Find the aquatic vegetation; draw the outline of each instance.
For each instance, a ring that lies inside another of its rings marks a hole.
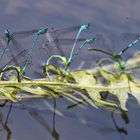
[[[117,108],[124,112],[128,111],[126,107],[126,104],[130,93],[134,98],[138,99],[137,100],[139,104],[140,98],[139,94],[140,81],[135,81],[135,78],[130,74],[126,72],[113,73],[107,70],[103,67],[99,67],[91,70],[77,70],[73,72],[69,70],[65,76],[65,78],[62,74],[64,69],[57,67],[58,66],[51,64],[49,64],[45,66],[46,71],[55,74],[50,76],[51,80],[51,82],[47,76],[43,79],[36,79],[32,80],[27,78],[24,76],[20,67],[16,67],[10,66],[4,69],[1,73],[1,78],[5,70],[10,70],[8,74],[9,74],[9,81],[5,81],[1,80],[0,83],[0,91],[1,97],[3,97],[6,99],[13,101],[18,101],[20,97],[21,98],[25,96],[26,96],[26,92],[29,93],[37,95],[46,96],[53,96],[57,97],[61,95],[73,101],[74,102],[84,102],[86,99],[86,102],[97,108],[100,106],[106,107]],[[119,101],[117,102],[111,101],[106,98],[104,100],[101,95],[101,92],[107,92],[109,96],[113,96]],[[18,75],[12,74],[14,73],[10,72],[14,70],[18,71]],[[135,63],[135,59],[133,60],[132,60],[128,61],[128,64],[132,61]],[[76,92],[80,96],[76,97]],[[19,92],[24,91],[23,95]],[[19,79],[19,74],[20,76],[21,82]]]
[[[96,51],[107,54],[111,57],[101,59],[98,63],[99,65],[91,69],[84,69],[72,71],[69,69],[70,65],[80,53],[81,49],[88,44],[94,43],[96,38],[89,38],[82,40],[81,46],[76,49],[77,42],[82,31],[87,29],[89,25],[85,24],[80,27],[68,58],[63,56],[53,54],[47,61],[43,68],[43,70],[45,77],[41,79],[34,79],[27,77],[23,68],[19,65],[9,65],[12,60],[14,62],[15,56],[10,60],[8,64],[3,67],[0,72],[0,100],[9,100],[13,102],[18,102],[24,99],[43,97],[53,98],[55,105],[55,99],[61,96],[73,103],[67,108],[71,108],[77,105],[82,104],[84,105],[89,104],[96,108],[104,107],[105,108],[110,108],[113,110],[119,110],[122,117],[127,124],[129,121],[125,114],[128,112],[127,105],[132,99],[132,105],[134,99],[139,106],[140,102],[140,79],[133,73],[133,69],[139,69],[140,59],[140,53],[138,52],[132,57],[126,61],[122,61],[120,53],[111,53],[106,51],[93,48],[89,49],[91,51]],[[31,48],[29,52],[31,55],[32,50],[35,46],[36,39],[38,38],[42,29],[36,36]],[[57,65],[50,61],[54,58],[58,60],[61,65]],[[114,123],[118,131],[122,131],[124,133],[128,133],[123,129],[119,128],[115,122]],[[104,65],[102,62],[108,60],[114,63],[112,64]],[[3,78],[6,72],[8,79]],[[43,33],[47,33],[47,29],[45,29]],[[18,55],[24,51],[23,49]],[[27,54],[26,51],[25,49],[25,54]],[[113,119],[113,113],[112,116]]]

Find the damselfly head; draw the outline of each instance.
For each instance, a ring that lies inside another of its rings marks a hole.
[[[43,30],[42,28],[42,34],[46,33],[48,30],[48,28],[44,28]]]
[[[47,32],[48,28],[40,28],[42,29],[38,29],[37,33],[38,35],[43,34],[45,34]]]
[[[80,28],[81,30],[85,30],[89,28],[90,24],[89,23],[87,24],[82,24]]]

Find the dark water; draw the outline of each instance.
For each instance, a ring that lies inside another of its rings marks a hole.
[[[84,36],[97,36],[98,38],[97,42],[95,42],[95,46],[107,49],[108,50],[117,51],[127,45],[132,40],[125,42],[120,34],[127,32],[140,33],[140,17],[139,13],[140,1],[136,0],[119,0],[115,1],[107,0],[88,0],[84,1],[78,0],[68,0],[70,1],[62,0],[39,0],[41,1],[33,0],[0,0],[0,30],[2,34],[7,27],[11,31],[28,30],[43,27],[53,27],[57,29],[83,23],[91,23],[91,27]],[[90,140],[94,139],[99,140],[118,140],[123,139],[128,140],[135,139],[139,139],[140,135],[140,108],[128,105],[129,111],[128,115],[130,120],[130,123],[126,125],[120,116],[116,114],[115,117],[118,125],[127,129],[129,135],[120,134],[115,128],[110,115],[111,112],[103,109],[95,109],[90,106],[81,107],[77,107],[67,110],[66,106],[72,104],[64,99],[58,99],[56,109],[62,113],[56,112],[56,115],[49,109],[48,104],[53,106],[53,101],[50,99],[35,100],[25,101],[24,104],[28,107],[23,107],[18,104],[13,104],[12,110],[9,117],[7,125],[4,124],[10,104],[0,109],[0,139],[5,140],[5,139],[14,140],[55,140]],[[38,73],[42,63],[48,58],[44,56],[48,55],[46,51],[41,51],[37,47],[33,54],[33,66],[28,69],[28,74],[36,77]],[[90,54],[85,50],[79,56],[71,66],[72,70],[81,61],[83,62],[82,68],[91,68],[94,64],[94,59],[100,56],[96,53]],[[23,46],[28,48],[31,38],[30,38],[20,43],[25,45]],[[67,55],[71,47],[65,49],[66,45],[62,45],[65,54]],[[74,34],[67,34],[60,37],[74,37]],[[42,37],[38,44],[39,47],[42,42],[46,43],[44,38]],[[132,49],[123,56],[128,56],[134,50]]]

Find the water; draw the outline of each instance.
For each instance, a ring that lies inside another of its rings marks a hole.
[[[126,0],[122,1],[120,0],[113,2],[109,0],[91,0],[83,1],[79,0],[75,1],[71,0],[71,1],[42,0],[39,2],[36,0],[32,1],[24,0],[0,0],[0,16],[2,20],[0,21],[1,33],[6,29],[13,31],[37,29],[39,27],[54,27],[54,30],[73,25],[79,25],[82,23],[86,23],[90,22],[91,26],[89,31],[81,36],[83,39],[86,35],[94,37],[98,34],[100,41],[95,40],[95,44],[89,46],[90,47],[103,48],[106,50],[112,47],[113,52],[117,52],[129,44],[129,42],[123,42],[121,34],[129,32],[136,33],[140,32],[138,24],[126,20],[126,17],[132,17],[135,19],[140,19],[139,11],[140,3],[138,0],[133,1],[131,0]],[[140,114],[139,107],[135,108],[128,105],[129,111],[128,115],[131,122],[127,125],[125,124],[119,114],[115,116],[117,122],[119,126],[126,127],[128,132],[128,136],[118,133],[115,128],[110,116],[110,111],[102,109],[95,109],[90,106],[86,106],[85,108],[77,107],[67,110],[66,107],[72,103],[60,98],[57,101],[57,110],[63,113],[64,117],[57,114],[55,117],[55,124],[54,121],[54,114],[45,103],[46,101],[53,105],[53,101],[50,99],[35,99],[22,102],[25,104],[35,108],[36,113],[28,108],[22,108],[15,104],[12,109],[6,126],[3,125],[5,121],[9,108],[9,104],[1,109],[0,114],[0,139],[4,140],[8,138],[12,140],[39,140],[37,139],[46,140],[46,139],[51,140],[57,139],[64,140],[89,140],[93,139],[104,140],[119,140],[124,139],[128,140],[135,139],[139,139],[140,135]],[[45,36],[38,38],[32,56],[32,65],[27,68],[27,74],[36,78],[42,64],[45,63],[45,59],[47,59],[49,51],[41,47],[43,42],[46,46],[48,43]],[[102,57],[98,52],[90,53],[87,51],[87,47],[82,49],[80,54],[71,65],[70,68],[73,69],[80,66],[79,62],[83,62],[81,67],[85,68],[89,68],[95,65],[95,58]],[[59,33],[58,42],[62,48],[64,55],[68,56],[73,43],[69,42],[69,38],[72,39],[76,35],[76,31],[69,34],[66,31],[65,35]],[[32,43],[32,38],[19,41],[20,45],[24,44],[23,48],[28,49]],[[133,47],[125,53],[122,57],[129,57]],[[63,40],[68,38],[68,42]],[[100,38],[102,36],[104,40]]]

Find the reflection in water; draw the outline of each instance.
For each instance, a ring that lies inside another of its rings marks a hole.
[[[59,135],[55,128],[55,118],[56,114],[55,113],[56,105],[56,101],[53,97],[54,110],[53,111],[53,128],[51,128],[47,122],[43,117],[44,116],[41,116],[38,112],[34,110],[30,110],[29,112],[34,119],[39,123],[51,134],[54,139],[55,137],[55,140],[59,140]]]
[[[49,27],[63,26],[80,23],[91,22],[94,24],[92,30],[95,34],[102,33],[110,40],[112,48],[121,50],[122,46],[122,42],[119,42],[118,38],[118,34],[125,32],[135,32],[139,31],[139,23],[133,24],[124,23],[125,16],[134,17],[134,19],[139,19],[140,15],[139,14],[140,0],[131,1],[133,0],[122,1],[120,0],[113,2],[109,0],[94,0],[78,1],[80,0],[74,1],[75,0],[68,1],[62,0],[61,2],[56,0],[42,0],[39,2],[36,0],[1,0],[0,5],[1,13],[0,11],[1,20],[0,24],[2,28],[12,28],[13,30],[22,29],[24,30],[26,28],[31,29],[40,26],[44,27],[44,25],[51,26]],[[93,136],[93,131],[91,134],[88,130],[86,126],[84,130],[82,130],[81,125],[77,127],[81,135],[79,139],[84,140],[83,136],[87,134],[89,139],[93,139],[93,137],[96,139],[109,139],[108,137],[97,137]],[[139,134],[140,136],[139,129],[136,133],[130,125],[131,132],[126,139],[139,139]],[[139,125],[139,120],[134,117],[135,123]],[[78,135],[76,134],[73,138],[69,138],[65,136],[63,139],[73,139]],[[113,133],[112,135],[111,140],[117,139]],[[48,56],[48,52],[43,52],[45,59],[46,59],[45,55]],[[92,120],[89,124],[93,130],[94,124],[91,126]],[[93,57],[88,59],[86,64],[92,59],[93,62]],[[61,134],[66,133],[63,130],[59,133]],[[38,60],[34,59],[35,61],[39,61],[40,58],[37,57]],[[82,55],[82,57],[86,57],[89,55]],[[94,115],[90,117],[97,116],[96,112]],[[78,120],[77,118],[75,125],[77,125]],[[50,127],[50,133],[53,131]],[[44,44],[47,44],[46,39]],[[71,129],[75,128],[73,125]],[[30,124],[29,120],[26,121]],[[31,21],[28,24],[27,21]],[[55,41],[59,43],[59,40]],[[133,112],[132,115],[135,113],[137,112]],[[46,50],[46,45],[44,50]],[[43,50],[42,47],[39,48]],[[46,120],[43,118],[44,122]],[[38,115],[43,117],[40,114]],[[136,114],[139,115],[139,113]],[[98,43],[97,46],[98,48]],[[16,118],[16,113],[15,116]],[[17,133],[16,136],[17,138]]]
[[[128,134],[127,130],[124,128],[119,127],[117,123],[116,122],[114,114],[114,111],[116,111],[116,109],[111,112],[111,117],[115,126],[116,130],[120,133],[124,133],[126,136]],[[125,122],[128,123],[129,123],[129,121],[126,113],[124,112],[122,112],[122,116]]]
[[[53,119],[52,127],[51,129],[49,122],[48,124],[47,120],[40,114],[43,113],[43,112],[48,114],[47,110],[45,109],[39,109],[36,107],[29,106],[21,102],[21,101],[13,106],[14,107],[15,107],[22,110],[23,109],[27,110],[32,117],[41,125],[47,130],[55,140],[59,140],[60,138],[60,137],[55,127],[56,111],[56,107],[57,107],[55,98],[50,101],[53,101],[53,114],[52,121]],[[5,121],[4,121],[2,113],[1,114],[1,123],[3,127],[7,132],[7,140],[10,140],[11,134],[12,133],[7,124],[8,124],[8,119],[11,112],[12,106],[12,102],[9,107],[9,110],[6,118]],[[114,111],[112,111],[111,114],[112,119],[116,129],[120,134],[122,133],[127,134],[127,130],[125,128],[119,127],[115,119],[114,115]],[[106,134],[114,132],[117,132],[112,128],[108,128],[108,125],[105,129],[103,124],[102,123],[99,129],[99,132],[102,134]],[[94,125],[94,123],[87,120],[85,124],[85,126],[91,127],[93,128],[94,126],[97,130],[98,128],[98,122],[97,122],[96,121]],[[76,115],[77,121],[82,120],[82,114],[79,114],[79,115],[75,112],[74,114]],[[127,123],[128,123],[128,119],[126,115],[126,113],[123,117],[126,122]],[[70,109],[77,106],[77,105],[73,106],[69,106],[70,108],[68,109]],[[67,114],[64,113],[64,116],[67,117]],[[96,127],[96,122],[97,124],[97,126]],[[81,104],[81,103],[82,102],[78,103]],[[69,115],[68,117],[70,117]],[[73,119],[73,116],[72,117]]]
[[[42,114],[38,113],[39,112],[35,110],[37,109],[27,106],[21,102],[18,103],[24,107],[21,107],[27,110],[28,110],[29,114],[40,124],[48,131],[55,140],[59,140],[59,135],[55,128],[55,122],[56,112],[55,114],[56,106],[56,101],[57,100],[53,99],[53,105],[54,103],[53,107],[54,106],[52,121],[53,119],[52,125],[52,129],[46,119],[42,116],[40,115]],[[6,140],[10,140],[11,138],[11,136],[12,132],[8,126],[8,119],[9,119],[12,108],[12,104],[13,104],[11,101],[9,108],[6,118],[5,120],[4,117],[1,111],[0,114],[0,123],[2,127],[1,130],[2,131],[3,129],[6,130]],[[6,106],[7,100],[0,106],[4,107],[5,104]]]
[[[0,37],[1,44],[4,46],[4,50],[2,52],[0,59],[1,62],[2,60],[4,55],[9,48],[11,52],[12,51],[11,53],[16,53],[17,51],[21,52],[23,49],[21,45],[16,41],[15,36],[17,36],[17,34],[16,33],[12,33],[8,31],[10,30],[6,29],[3,36]],[[12,48],[9,46],[11,43],[12,41]]]
[[[32,117],[41,125],[48,131],[55,140],[59,140],[59,135],[55,128],[55,124],[56,110],[56,99],[54,98],[52,99],[53,103],[53,108],[52,112],[53,114],[52,121],[53,119],[52,125],[52,129],[46,119],[40,114],[44,111],[43,110],[41,111],[40,111],[36,108],[29,106],[21,102],[19,102],[19,106],[20,105],[23,107],[18,106],[20,107],[19,108],[27,110]]]
[[[0,104],[0,107],[3,107],[7,104],[8,100],[4,100],[4,102]]]
[[[123,134],[127,135],[128,133],[126,128],[119,127],[115,119],[114,113],[115,114],[117,110],[117,109],[113,110],[111,112],[111,118],[116,129],[119,133],[123,133]],[[129,119],[126,112],[121,112],[123,111],[119,110],[120,113],[119,113],[126,124],[130,123],[129,122]],[[67,106],[67,109],[72,109],[74,107],[87,103],[87,102],[88,101],[84,100],[79,102],[78,103]],[[111,128],[109,131],[109,128],[103,128],[105,129],[100,129],[100,131],[102,131],[106,132],[106,130],[111,132],[112,130]]]
[[[12,103],[11,101],[10,106],[8,112],[6,116],[6,119],[5,118],[5,117],[4,117],[2,112],[0,112],[0,123],[2,127],[1,130],[1,134],[3,129],[6,131],[6,140],[10,140],[11,139],[11,135],[12,133],[9,127],[8,126],[8,121],[12,108]],[[5,104],[6,106],[7,100],[2,104],[4,105]]]

